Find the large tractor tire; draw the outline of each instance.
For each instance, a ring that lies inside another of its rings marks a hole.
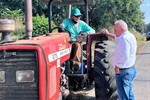
[[[107,40],[100,42],[95,45],[94,58],[94,64],[95,80],[95,88],[96,100],[117,100],[118,97],[117,92],[115,77],[114,68],[113,70],[112,62],[112,58],[114,53],[115,47],[115,43],[111,41]]]

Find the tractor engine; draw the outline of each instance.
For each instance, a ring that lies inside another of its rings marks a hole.
[[[62,66],[65,61],[69,59],[70,56],[71,46],[68,42],[70,39],[68,34],[66,33],[59,34],[55,33],[51,33],[50,35],[44,35],[30,39],[21,39],[16,41],[11,39],[10,36],[10,32],[15,30],[14,29],[14,21],[10,20],[0,20],[0,31],[2,34],[0,44],[0,99],[3,100],[58,100],[58,96],[60,99],[62,94],[66,95],[68,94],[67,85],[67,78],[68,77],[64,76],[63,71],[64,67]]]

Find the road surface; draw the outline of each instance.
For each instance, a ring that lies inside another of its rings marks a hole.
[[[133,89],[135,96],[135,100],[150,100],[150,41],[149,41],[140,49],[140,53],[137,56],[136,64],[135,64],[137,72],[137,74],[135,78],[134,83]]]

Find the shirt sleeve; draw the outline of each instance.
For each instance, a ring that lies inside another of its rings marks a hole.
[[[95,33],[95,30],[87,24],[86,23],[82,21],[82,31],[87,33],[90,34]]]
[[[67,26],[68,20],[66,19],[64,20],[63,20],[62,24],[65,29]]]

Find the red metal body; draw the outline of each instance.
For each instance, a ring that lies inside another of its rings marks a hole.
[[[91,68],[92,70],[92,50],[91,46],[92,48],[92,43],[94,43],[94,41],[103,40],[103,38],[106,36],[104,34],[100,34],[94,33],[96,34],[90,34],[88,38],[87,47],[87,53],[86,51],[87,59],[87,72],[88,78],[90,81],[95,79],[94,78]],[[93,49],[93,51],[94,51],[94,50]]]
[[[11,43],[1,44],[0,46],[0,50],[33,50],[37,51],[38,59],[38,70],[39,72],[37,74],[39,77],[38,81],[39,80],[38,84],[39,88],[39,100],[57,100],[59,96],[60,90],[60,67],[63,62],[69,59],[70,56],[71,46],[68,42],[70,39],[68,34],[67,33],[64,33],[60,34],[50,34],[50,36],[45,36],[45,35],[37,37],[35,37],[31,40],[19,40],[15,42]]]
[[[92,56],[91,58],[92,55],[91,52],[92,48],[89,47],[91,47],[94,40],[94,38],[101,38],[105,35],[102,34],[99,34],[95,33],[96,34],[90,34],[88,38],[87,47],[87,53],[86,51],[87,57],[87,67],[89,72],[92,65],[91,60]]]

